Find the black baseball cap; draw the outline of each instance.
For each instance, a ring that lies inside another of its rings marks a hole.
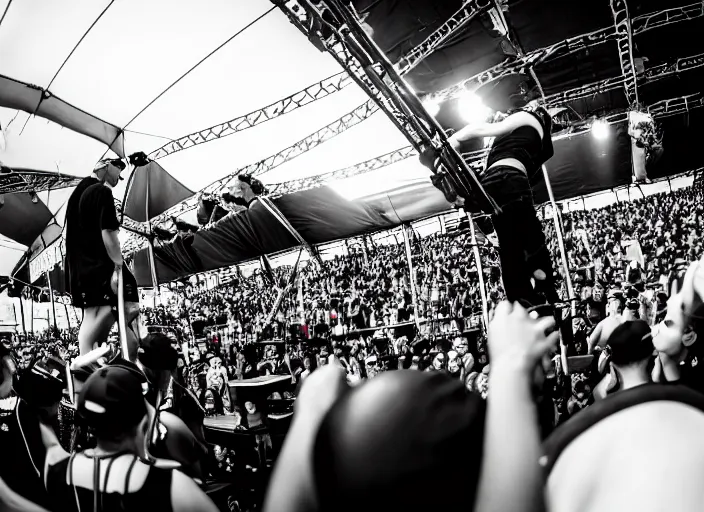
[[[654,350],[653,339],[650,326],[644,320],[635,320],[633,321],[627,321],[616,327],[610,336],[607,343],[611,350],[611,361],[617,365],[627,365],[642,361],[652,356]]]
[[[142,420],[147,413],[143,392],[143,384],[147,380],[133,363],[121,362],[106,366],[94,372],[86,381],[79,395],[77,406],[77,410],[90,426],[94,427],[98,432],[105,431],[113,432],[126,430],[135,426]]]
[[[484,435],[485,403],[478,395],[469,393],[461,382],[439,372],[422,372],[411,370],[399,370],[382,374],[343,395],[333,406],[322,422],[314,444],[313,470],[321,511],[334,510],[338,512],[403,510],[408,511],[449,510],[473,503],[481,467]]]

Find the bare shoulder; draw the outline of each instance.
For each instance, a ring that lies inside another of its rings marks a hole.
[[[171,493],[173,510],[176,512],[218,512],[217,508],[210,498],[205,494],[191,478],[175,469],[172,473]]]

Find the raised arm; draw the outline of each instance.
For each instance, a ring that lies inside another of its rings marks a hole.
[[[536,369],[543,356],[554,346],[558,338],[556,331],[546,337],[545,333],[555,325],[554,318],[532,320],[521,306],[503,302],[497,306],[494,318],[489,326],[488,341],[491,363],[482,467],[477,499],[474,510],[478,512],[511,511],[537,512],[545,508],[543,491],[544,483],[538,462],[540,455],[541,444],[537,409],[531,394],[532,380]]]
[[[532,115],[526,112],[518,112],[509,116],[503,120],[495,123],[474,123],[466,126],[451,136],[448,141],[457,149],[461,142],[483,137],[497,137],[509,133],[522,126],[532,126],[539,132],[542,138],[543,133],[543,129],[539,121]]]

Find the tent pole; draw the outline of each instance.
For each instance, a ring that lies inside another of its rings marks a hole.
[[[49,272],[47,270],[46,274],[46,278],[49,290],[52,310],[53,316],[53,320],[54,330],[58,330],[55,305],[53,289],[51,283]]]
[[[152,226],[150,221],[149,210],[150,184],[150,165],[146,165],[145,170],[147,174],[146,178],[145,217],[148,224],[149,232],[150,236],[148,240],[148,256],[151,274],[153,298],[154,302],[154,307],[156,307],[156,297],[159,293],[158,284],[158,278],[156,270],[153,246],[153,241]]]
[[[279,223],[306,249],[310,256],[316,259],[321,269],[325,269],[324,263],[317,250],[314,249],[297,231],[269,198],[265,196],[257,196],[257,198],[260,202]]]
[[[23,333],[26,338],[27,333],[25,319],[25,315],[24,311],[23,300],[20,293],[19,301],[20,305],[20,310],[22,322]]]
[[[417,295],[415,275],[412,260],[412,256],[411,247],[407,231],[411,227],[406,225],[401,226],[403,234],[407,263],[409,271],[410,285],[414,310],[414,318],[417,330],[420,333],[419,312],[418,299]]]
[[[71,329],[71,325],[68,307],[66,303],[64,303],[64,307],[69,331]]]
[[[489,322],[488,303],[482,265],[480,252],[477,240],[475,225],[471,213],[466,212],[466,215],[469,222],[471,238],[470,242],[472,246],[474,255],[475,263],[477,269],[480,292],[480,296],[482,301],[482,316],[485,329],[485,333],[488,328]]]
[[[34,331],[34,304],[33,295],[31,295],[31,289],[30,291],[31,312],[30,321],[30,330],[33,335]]]
[[[674,192],[673,191],[672,189],[670,177],[668,175],[667,180],[668,184],[670,193]]]
[[[573,317],[576,316],[576,299],[574,295],[573,283],[572,283],[567,255],[565,248],[563,235],[562,224],[556,202],[554,196],[546,166],[543,164],[542,169],[553,212],[553,218],[558,245],[563,266],[563,270],[565,275],[565,281],[567,286],[568,300],[570,303]]]

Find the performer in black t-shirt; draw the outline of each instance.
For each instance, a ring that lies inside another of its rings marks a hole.
[[[493,223],[500,245],[499,251],[504,288],[509,302],[520,301],[529,306],[560,302],[555,288],[552,264],[541,224],[537,217],[533,202],[531,185],[541,177],[541,166],[554,155],[551,136],[552,120],[546,109],[538,103],[539,95],[527,90],[527,83],[522,83],[522,90],[511,98],[515,107],[519,107],[501,120],[493,123],[481,122],[468,125],[450,137],[449,141],[457,150],[464,141],[494,137],[484,170],[479,177],[484,189],[502,209],[502,214],[492,216]],[[535,281],[535,289],[530,280]],[[420,160],[428,159],[425,155]]]
[[[135,350],[130,350],[130,360],[136,357],[138,330],[135,325],[139,314],[139,302],[135,278],[124,265],[118,235],[120,224],[117,218],[113,196],[111,190],[121,179],[120,174],[126,165],[120,160],[103,160],[97,164],[91,176],[87,177],[80,182],[69,199],[66,212],[66,270],[67,288],[72,296],[74,306],[83,308],[83,319],[78,336],[81,355],[91,351],[99,343],[105,341],[117,317],[117,287],[119,272],[123,273],[126,320],[130,345]]]

